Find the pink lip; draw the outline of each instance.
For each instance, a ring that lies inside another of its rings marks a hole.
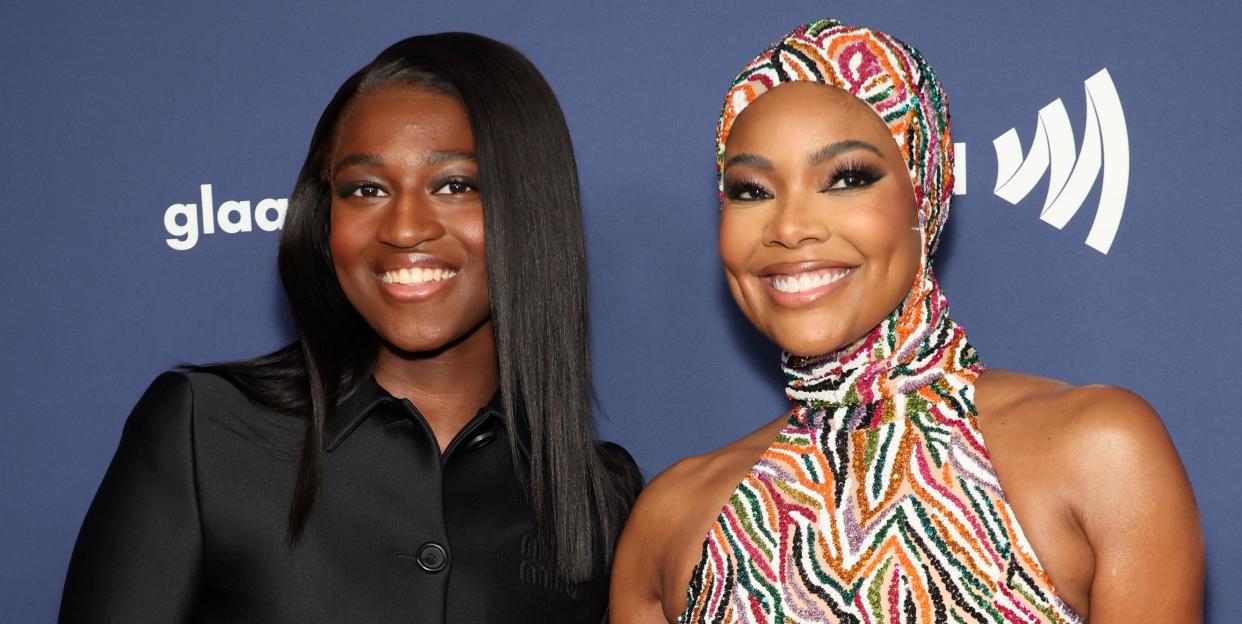
[[[411,284],[386,283],[382,279],[382,275],[387,272],[403,269],[446,269],[460,272],[461,268],[439,258],[424,254],[410,254],[406,253],[383,257],[375,266],[375,278],[381,289],[390,299],[404,303],[423,302],[431,299],[450,287],[455,278]]]
[[[858,265],[841,262],[825,260],[812,260],[807,261],[778,263],[766,266],[756,274],[760,277],[765,278],[780,275],[790,275],[827,269],[854,269]]]
[[[393,270],[417,268],[460,270],[462,268],[436,257],[424,254],[407,254],[388,255],[382,258],[373,266],[377,275]]]
[[[378,281],[382,291],[386,293],[390,298],[400,302],[421,302],[431,299],[449,286],[453,279],[411,284],[386,283],[382,281]]]
[[[855,265],[830,261],[809,261],[805,262],[775,264],[766,267],[757,274],[768,295],[778,306],[795,309],[809,305],[824,298],[842,288],[850,279],[858,267]],[[777,290],[775,286],[775,278],[825,270],[826,269],[837,269],[848,270],[847,274],[834,281],[812,288],[793,293]]]

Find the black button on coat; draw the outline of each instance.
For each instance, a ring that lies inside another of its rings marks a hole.
[[[127,421],[119,448],[84,521],[68,572],[60,615],[62,622],[343,623],[601,622],[606,608],[608,585],[606,576],[573,586],[559,580],[535,535],[533,515],[514,472],[505,419],[497,398],[480,410],[442,454],[428,425],[408,401],[395,399],[370,379],[341,404],[328,427],[321,485],[301,542],[289,548],[285,524],[296,477],[301,422],[254,405],[229,382],[208,373],[165,373],[152,384]],[[621,481],[642,482],[633,460],[617,445],[605,443],[601,450]],[[528,439],[518,419],[519,439]]]

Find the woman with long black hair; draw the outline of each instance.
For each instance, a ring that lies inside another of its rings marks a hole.
[[[157,377],[128,419],[120,446],[82,527],[66,580],[61,622],[599,622],[605,615],[612,546],[642,480],[631,458],[617,445],[596,443],[591,415],[585,258],[576,170],[569,133],[555,97],[535,67],[514,48],[474,34],[447,33],[408,38],[387,49],[345,82],[323,112],[292,195],[279,250],[279,270],[299,336],[292,345],[254,360],[198,367]]]

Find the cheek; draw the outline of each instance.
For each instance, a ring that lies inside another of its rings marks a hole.
[[[337,283],[352,306],[361,312],[368,308],[370,267],[367,258],[366,250],[372,236],[365,220],[359,219],[345,210],[332,209],[329,220],[330,228],[328,244]]]
[[[329,246],[333,261],[338,271],[342,271],[356,263],[360,252],[365,244],[366,234],[362,225],[357,219],[351,218],[344,210],[337,210],[334,206],[330,213],[330,223]]]
[[[718,239],[718,250],[723,264],[731,279],[739,278],[745,271],[747,261],[762,244],[760,233],[762,229],[753,217],[735,210],[725,209],[721,216]]]
[[[762,224],[753,212],[731,211],[727,209],[721,216],[718,238],[718,249],[725,272],[726,282],[735,303],[746,318],[767,335],[764,307],[765,295],[761,292],[762,286],[750,272],[755,268],[750,266],[752,258],[763,247],[762,234]]]
[[[898,195],[881,198],[853,214],[852,237],[864,253],[877,259],[888,259],[891,264],[899,266],[907,264],[911,258],[916,260],[921,251],[921,241],[913,199]]]
[[[481,260],[485,267],[486,249],[485,222],[480,209],[457,223],[458,236],[472,257]]]
[[[489,294],[487,279],[486,241],[484,217],[481,208],[458,215],[448,224],[453,236],[460,244],[467,256],[467,271],[471,277],[471,281],[473,293],[472,299],[489,300]]]
[[[868,218],[856,230],[860,246],[865,245],[864,253],[877,262],[877,268],[881,269],[880,282],[876,284],[880,296],[873,298],[872,303],[885,313],[898,305],[912,287],[921,254],[921,237],[913,207],[903,202],[894,202],[885,206],[875,206],[873,210],[868,212]]]
[[[889,244],[894,261],[894,271],[900,274],[908,285],[912,281],[922,253],[921,228],[918,223],[912,206],[909,210],[901,210],[900,213],[892,216],[889,227],[892,234]]]
[[[922,254],[922,245],[921,232],[917,225],[912,225],[898,253],[903,260],[903,264],[904,270],[910,280],[913,280],[913,275],[917,270]]]

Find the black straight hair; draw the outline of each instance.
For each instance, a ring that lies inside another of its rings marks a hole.
[[[313,507],[324,453],[325,423],[332,418],[335,406],[373,372],[379,338],[347,299],[338,282],[329,248],[331,189],[325,174],[341,115],[358,94],[383,85],[405,84],[449,94],[463,103],[474,137],[484,215],[486,264],[502,400],[507,418],[524,417],[530,434],[530,472],[516,471],[527,488],[541,537],[549,547],[560,575],[569,582],[582,582],[610,564],[612,547],[636,492],[598,449],[590,407],[592,399],[584,239],[576,164],[567,124],[552,89],[532,63],[513,47],[470,33],[442,33],[408,38],[393,45],[343,83],[320,117],[289,202],[278,254],[279,273],[298,333],[298,341],[276,352],[247,361],[196,367],[225,377],[257,403],[306,419],[297,480],[288,517],[289,541],[297,543]],[[517,426],[508,426],[508,439],[515,458],[519,457]]]

